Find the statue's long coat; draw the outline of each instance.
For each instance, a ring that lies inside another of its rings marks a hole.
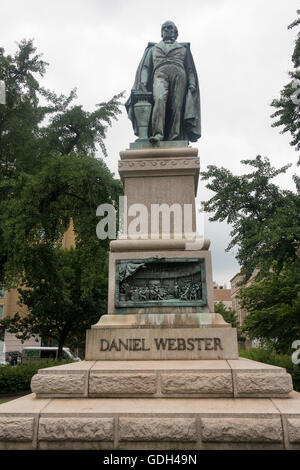
[[[197,141],[201,135],[200,97],[199,84],[197,74],[192,55],[190,51],[190,43],[178,43],[187,49],[186,59],[186,65],[193,74],[194,81],[196,88],[196,92],[192,93],[188,88],[188,82],[187,85],[187,90],[185,96],[183,115],[182,129],[184,136],[183,138],[192,142]],[[148,43],[141,61],[137,70],[134,84],[132,90],[138,90],[141,83],[141,71],[147,57],[151,49],[157,43]],[[133,113],[133,108],[131,98],[130,96],[125,105],[129,118],[132,122],[135,135],[138,135],[138,132]],[[152,69],[150,68],[148,76],[147,90],[152,92],[153,76],[153,63],[152,65]]]

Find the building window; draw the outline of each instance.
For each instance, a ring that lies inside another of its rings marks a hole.
[[[3,305],[0,305],[0,318],[4,317],[3,316]]]
[[[5,291],[4,287],[1,287],[0,285],[0,298],[4,298]]]

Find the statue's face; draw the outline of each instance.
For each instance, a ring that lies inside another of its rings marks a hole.
[[[177,32],[175,24],[171,22],[167,22],[163,24],[161,29],[162,33],[162,37],[164,41],[168,41],[173,42],[176,40],[177,36]]]

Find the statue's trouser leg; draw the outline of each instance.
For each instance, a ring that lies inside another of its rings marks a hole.
[[[154,103],[152,115],[152,136],[157,136],[161,140],[163,140],[164,136],[166,106],[168,95],[169,82],[166,74],[160,69],[155,72],[153,82],[153,95]]]
[[[170,66],[169,76],[170,86],[169,85],[170,103],[170,110],[169,114],[170,118],[170,125],[169,132],[167,138],[169,140],[173,140],[180,139],[182,134],[181,129],[181,122],[183,113],[182,111],[184,99],[186,88],[186,74],[184,70],[176,66],[172,66],[172,70]]]

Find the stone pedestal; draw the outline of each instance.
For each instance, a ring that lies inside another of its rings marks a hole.
[[[143,204],[148,211],[148,224],[146,234],[151,232],[151,206],[155,204],[167,204],[170,208],[175,204],[181,208],[183,213],[185,209],[184,205],[190,205],[189,221],[185,222],[189,224],[188,232],[196,232],[195,199],[197,192],[200,164],[198,156],[198,152],[197,148],[183,147],[181,148],[160,148],[127,150],[120,152],[119,171],[124,187],[124,193],[127,198],[127,208],[131,207],[135,204]],[[152,234],[156,233],[159,238],[162,238],[162,227],[158,231],[152,226]],[[127,229],[134,216],[129,215],[127,219]],[[172,238],[175,232],[173,224],[171,224],[170,232]],[[185,233],[182,219],[181,232]]]
[[[102,449],[187,449],[191,450],[220,449],[300,449],[300,395],[292,391],[292,379],[285,369],[238,358],[236,330],[224,321],[221,315],[214,313],[211,259],[208,240],[196,234],[195,201],[199,172],[199,161],[196,149],[185,146],[168,148],[167,142],[155,148],[148,145],[141,150],[139,141],[132,149],[121,152],[119,170],[127,199],[127,209],[136,204],[142,204],[147,213],[140,236],[127,231],[110,243],[108,311],[87,333],[86,361],[41,370],[33,377],[31,385],[33,394],[0,406],[0,449],[91,449],[96,446]],[[170,232],[166,233],[166,225],[152,223],[152,204],[177,205],[170,217]],[[134,210],[124,216],[124,227],[128,229],[134,217]],[[188,219],[180,218],[180,213],[188,213]]]
[[[214,315],[212,268],[208,240],[196,233],[195,197],[197,192],[200,165],[197,149],[185,146],[181,147],[132,149],[120,152],[119,172],[123,182],[126,200],[124,205],[123,230],[118,239],[110,243],[109,269],[108,314],[87,332],[86,360],[187,360],[210,359],[238,359],[236,330],[224,322],[222,317]],[[136,214],[132,207],[144,216],[140,233],[133,233],[130,228]],[[163,213],[155,212],[159,206]]]

